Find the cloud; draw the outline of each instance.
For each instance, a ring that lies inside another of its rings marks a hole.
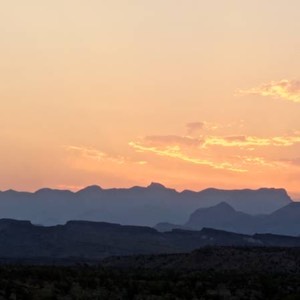
[[[146,161],[138,161],[137,164],[140,165],[145,165],[149,163]]]
[[[228,162],[216,162],[209,160],[202,159],[190,156],[182,152],[179,146],[167,146],[164,148],[159,148],[154,146],[150,146],[144,145],[140,143],[135,142],[131,142],[128,144],[138,152],[150,152],[160,156],[168,157],[178,159],[190,163],[197,165],[209,166],[215,169],[221,169],[236,172],[247,172],[247,170]]]
[[[239,90],[240,95],[241,94],[258,95],[266,97],[280,98],[286,100],[298,103],[300,103],[300,81],[298,80],[288,80],[284,79],[286,80],[276,81],[272,81],[269,83],[264,84],[258,87],[246,90]]]
[[[64,146],[65,149],[69,152],[71,152],[86,158],[92,159],[100,162],[101,161],[108,160],[119,164],[123,164],[125,162],[125,158],[121,156],[112,156],[106,153],[95,148],[90,147],[78,146],[68,145],[70,146]]]
[[[237,158],[241,160],[243,164],[254,165],[262,166],[273,167],[277,167],[276,163],[273,161],[268,161],[264,158],[263,157],[251,156],[237,156]]]
[[[298,167],[300,166],[300,157],[295,157],[297,158],[281,159],[280,162],[281,162],[285,164],[286,164]]]
[[[202,122],[190,122],[186,124],[187,134],[190,135],[197,134],[202,131],[204,130],[207,131],[214,131],[220,128],[222,128],[222,126],[216,123],[213,123],[204,121]],[[226,125],[226,127],[230,126],[231,125]]]
[[[83,158],[85,162],[92,160],[92,164],[96,165],[94,161],[101,163],[99,162],[105,162],[112,163],[120,165],[127,164],[127,163],[132,164],[143,166],[148,164],[148,161],[144,160],[137,160],[133,158],[122,156],[117,154],[115,155],[109,154],[92,147],[78,146],[71,145],[67,146],[63,146],[65,150],[69,153],[73,155],[73,158]]]
[[[99,160],[103,160],[107,155],[107,154],[94,148],[89,147],[77,146],[69,145],[71,146],[64,146],[65,149],[70,152],[80,153],[82,155],[86,157],[89,157],[101,161]]]
[[[160,156],[172,158],[196,165],[208,166],[214,169],[221,169],[236,172],[247,172],[253,167],[259,167],[278,168],[279,164],[275,161],[263,157],[252,155],[234,155],[227,152],[222,149],[211,149],[212,147],[235,148],[240,148],[241,152],[246,151],[253,151],[261,147],[288,147],[300,143],[300,135],[298,131],[293,134],[284,136],[264,137],[241,135],[216,136],[208,135],[203,135],[199,138],[187,136],[168,135],[166,136],[147,136],[136,141],[130,141],[129,146],[139,153],[152,153]]]
[[[204,165],[209,166],[216,169],[222,169],[229,170],[237,172],[245,172],[247,171],[246,167],[255,165],[273,167],[277,167],[276,161],[269,161],[262,157],[256,156],[232,156],[230,159],[231,162],[217,162],[210,160],[205,159],[201,159],[196,157],[185,154],[180,147],[176,146],[166,146],[162,148],[159,146],[152,146],[146,145],[140,142],[131,142],[128,144],[138,152],[149,152],[157,154],[157,155],[175,158],[188,162],[199,165]]]
[[[257,147],[268,146],[285,147],[292,146],[300,142],[300,136],[297,134],[290,136],[281,136],[266,138],[251,136],[237,135],[239,136],[227,136],[223,137],[213,136],[206,137],[204,142],[203,147],[211,146],[236,147],[241,147],[239,148],[248,147]]]
[[[258,147],[288,147],[300,143],[300,136],[299,132],[295,132],[294,135],[279,136],[271,137],[245,136],[245,135],[217,136],[209,135],[197,138],[189,136],[169,135],[165,135],[147,136],[140,140],[139,144],[141,144],[151,148],[154,147],[158,149],[167,148],[177,147],[181,149],[206,149],[212,146],[224,147],[228,148],[232,147],[241,148],[249,150],[253,150]],[[103,154],[101,153],[97,153],[101,158]],[[90,154],[96,155],[96,153],[91,152]]]
[[[203,140],[187,136],[169,135],[162,136],[156,135],[158,136],[147,136],[144,138],[144,142],[151,145],[160,145],[177,146],[192,147],[196,147],[200,146],[203,142]]]
[[[229,136],[225,137],[225,140],[229,142],[245,142],[247,141],[247,137],[243,135],[239,135],[237,136]]]
[[[205,123],[203,122],[191,122],[186,124],[187,130],[189,135],[192,134],[197,133],[203,129],[205,125]]]

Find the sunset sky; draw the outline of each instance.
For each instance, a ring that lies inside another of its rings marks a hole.
[[[11,0],[2,2],[0,12],[0,189],[34,190],[44,187],[76,190],[91,184],[97,184],[103,187],[129,187],[135,185],[148,185],[151,181],[160,182],[171,188],[200,190],[209,187],[230,189],[239,188],[283,187],[296,199],[300,199],[300,0],[208,0],[106,0]]]

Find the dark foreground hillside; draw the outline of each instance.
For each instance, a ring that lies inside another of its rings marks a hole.
[[[190,252],[196,249],[208,246],[234,246],[239,247],[243,246],[254,247],[300,247],[300,237],[294,237],[266,234],[244,235],[214,229],[204,228],[200,231],[174,230],[170,232],[166,232],[162,233],[150,227],[133,226],[125,226],[114,224],[97,222],[71,221],[65,225],[61,225],[49,227],[38,226],[34,225],[27,221],[6,220],[4,219],[0,221],[0,261],[6,261],[33,260],[46,263],[54,261],[98,261],[111,256],[120,256],[145,254],[177,253]]]
[[[204,299],[211,300],[215,299],[248,300],[289,300],[300,299],[300,279],[299,274],[287,273],[274,273],[262,274],[253,272],[249,273],[241,273],[236,271],[228,272],[201,271],[186,272],[182,270],[164,270],[130,269],[124,270],[82,266],[75,267],[25,266],[1,266],[0,271],[1,275],[0,284],[0,299],[45,300],[55,299],[74,300],[159,300],[167,299],[171,300],[182,299],[191,300]]]
[[[206,247],[194,251],[190,253],[157,255],[141,255],[117,257],[111,257],[103,260],[101,265],[105,267],[121,268],[126,269],[153,269],[199,271],[231,271],[243,273],[254,272],[265,274],[270,273],[291,273],[300,274],[300,248],[282,248],[260,247]]]
[[[300,249],[266,248],[206,248],[187,254],[139,256],[131,257],[122,257],[107,259],[101,265],[53,266],[5,265],[0,266],[0,299],[28,299],[32,300],[55,299],[70,299],[87,300],[91,299],[112,300],[159,300],[165,299],[174,300],[178,299],[195,300],[212,299],[278,300],[287,300],[300,299],[300,276],[299,260]]]

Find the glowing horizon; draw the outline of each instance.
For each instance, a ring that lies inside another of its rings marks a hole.
[[[88,4],[80,0],[53,1],[17,0],[4,3],[0,15],[0,54],[2,58],[0,72],[0,139],[0,190],[13,189],[31,191],[46,187],[76,190],[86,186],[96,184],[106,188],[113,187],[145,186],[152,182],[159,182],[170,188],[200,190],[210,187],[229,189],[272,187],[286,189],[293,198],[300,198],[300,59],[299,13],[300,4],[299,0],[263,2],[258,0],[243,2],[237,0],[187,1],[172,0],[160,1],[134,0],[129,3],[120,0],[104,1],[91,0]]]

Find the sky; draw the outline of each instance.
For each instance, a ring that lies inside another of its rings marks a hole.
[[[50,0],[12,0],[1,3],[0,19],[0,189],[36,190],[42,187],[77,190],[93,183],[105,188],[147,185],[154,181],[179,190],[188,189],[199,190],[209,187],[231,189],[269,187],[284,188],[295,198],[300,198],[300,0],[253,0],[249,1],[231,0],[130,0]]]

